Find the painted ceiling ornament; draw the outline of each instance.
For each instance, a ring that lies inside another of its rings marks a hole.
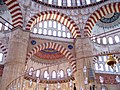
[[[63,55],[58,51],[51,48],[47,48],[47,49],[42,50],[38,52],[33,56],[35,57],[32,57],[32,60],[35,62],[46,64],[53,64],[54,62],[54,64],[58,62],[62,62],[60,61],[64,59],[63,57],[65,56]],[[62,58],[62,59],[61,60],[61,58]]]
[[[116,12],[117,13],[112,13],[105,16],[100,19],[96,24],[98,26],[102,28],[114,28],[114,27],[119,25],[120,23],[120,13]]]
[[[36,43],[35,39],[34,41],[33,39],[31,42],[32,45],[35,45]]]
[[[104,17],[103,17],[99,20],[104,23],[111,23],[115,21],[119,18],[120,14],[120,13],[116,12],[117,13],[113,13],[113,15],[108,15]]]
[[[73,49],[73,46],[72,45],[68,45],[69,50],[70,49]]]
[[[53,49],[50,48],[42,50],[35,54],[36,57],[37,55],[37,57],[49,60],[52,60],[62,58],[63,56],[61,53]]]
[[[48,54],[55,54],[59,52],[53,49],[49,48],[47,49],[42,50],[40,51]]]

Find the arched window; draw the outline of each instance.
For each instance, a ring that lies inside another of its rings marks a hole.
[[[67,0],[67,6],[71,6],[71,2],[72,4],[71,0]]]
[[[36,77],[39,77],[40,75],[40,70],[37,70],[36,73]]]
[[[65,31],[65,26],[62,26],[62,30]]]
[[[52,78],[56,78],[57,76],[56,71],[52,71]]]
[[[81,5],[80,0],[77,0],[77,6],[80,6]]]
[[[48,72],[49,71],[44,71],[44,78],[46,78],[47,79],[49,75]]]
[[[65,37],[66,37],[66,33],[64,31],[62,36]]]
[[[37,33],[37,28],[34,28],[33,33]]]
[[[63,2],[62,1],[63,6],[67,6],[67,1],[66,0],[62,0]]]
[[[47,28],[47,21],[44,21],[44,28]]]
[[[103,40],[103,44],[107,44],[107,40],[106,37],[102,37],[104,38],[101,40]]]
[[[100,40],[102,39],[98,38],[97,37],[97,41],[100,45]]]
[[[47,3],[52,4],[52,0],[48,0],[50,1]]]
[[[29,70],[29,75],[33,75],[33,72],[32,72],[34,69],[32,66]]]
[[[58,23],[58,30],[61,30],[61,25],[62,24]]]
[[[56,21],[53,22],[53,27],[56,28],[57,24],[56,25]]]
[[[43,28],[42,27],[42,22],[40,22],[39,25],[39,27]]]
[[[108,38],[109,44],[113,44],[113,38],[111,37]]]
[[[114,38],[115,38],[115,42],[117,43],[120,42],[119,36],[116,35]]]
[[[62,6],[62,0],[58,0],[58,6]]]
[[[69,39],[70,37],[70,33],[68,31],[67,36]]]
[[[60,70],[59,74],[60,72],[60,77],[63,78],[64,76],[64,72],[65,71],[61,70]]]
[[[85,0],[81,0],[83,6],[84,5],[86,4]]]
[[[104,62],[106,62],[107,58],[107,56],[103,56]]]
[[[99,58],[99,61],[103,61],[101,55]]]
[[[58,31],[58,36],[61,37],[61,31]]]
[[[8,30],[8,28],[9,24],[7,23],[5,23],[5,27],[4,30]]]
[[[56,36],[56,31],[53,31],[53,36]]]
[[[49,21],[49,27],[52,27],[52,21]]]
[[[48,32],[48,35],[52,35],[52,31],[50,29]]]
[[[90,4],[91,3],[90,0],[86,0],[86,4]]]
[[[99,70],[98,67],[98,63],[95,63],[95,70]]]
[[[2,62],[3,58],[3,53],[0,53],[0,62]]]
[[[45,29],[44,28],[43,34],[46,35],[47,34],[47,30]]]
[[[42,29],[39,29],[38,32],[38,34],[42,34]]]
[[[67,71],[67,75],[70,76],[71,76],[72,72],[70,68],[68,68]]]

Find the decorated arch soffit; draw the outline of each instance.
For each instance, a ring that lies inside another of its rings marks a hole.
[[[23,25],[23,19],[21,9],[17,0],[3,0],[7,6],[7,7],[10,12],[12,19],[12,23],[13,27],[21,27],[22,29]]]
[[[2,42],[0,40],[0,49],[1,49],[4,56],[4,61],[6,59],[7,53],[8,48],[4,46]]]
[[[93,28],[97,21],[101,19],[103,17],[109,14],[117,12],[120,12],[120,2],[116,3],[112,3],[105,5],[101,7],[93,13],[92,13],[86,23],[86,25],[84,29],[84,32],[85,36],[90,36],[93,34],[91,32]]]
[[[54,60],[63,58],[64,56],[59,52],[58,51],[51,48],[47,48],[47,49],[42,50],[36,53],[35,56],[39,58],[41,58],[47,60]]]
[[[82,36],[80,35],[80,31],[77,25],[76,24],[71,18],[64,14],[56,11],[43,11],[45,12],[41,12],[33,16],[28,22],[26,28],[26,30],[31,30],[32,27],[37,23],[43,21],[49,20],[53,20],[58,22],[64,25],[69,29],[72,34],[74,38]]]
[[[31,59],[33,55],[34,55],[38,52],[40,51],[44,51],[45,53],[45,50],[50,49],[54,49],[54,51],[58,51],[59,52],[69,60],[70,60],[70,63],[72,67],[74,73],[76,70],[76,61],[74,60],[74,56],[72,55],[70,51],[69,51],[61,45],[56,43],[50,42],[46,42],[48,43],[43,43],[34,47],[33,49],[28,52],[26,59],[27,60]]]

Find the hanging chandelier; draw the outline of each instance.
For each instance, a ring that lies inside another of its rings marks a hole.
[[[113,69],[114,66],[117,62],[113,55],[109,55],[107,61],[106,60],[107,65],[111,67]]]

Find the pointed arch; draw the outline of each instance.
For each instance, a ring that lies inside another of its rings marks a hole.
[[[56,11],[43,11],[45,12],[41,12],[33,16],[28,22],[26,28],[26,30],[31,30],[32,27],[38,22],[44,21],[47,20],[53,20],[58,22],[64,25],[69,29],[72,34],[74,38],[79,37],[80,37],[80,31],[76,24],[71,18],[64,14]]]
[[[21,10],[19,4],[17,0],[3,0],[7,6],[9,11],[10,11],[12,19],[12,24],[14,27],[18,27],[18,26],[22,28],[23,26],[23,19]]]
[[[116,2],[118,3],[112,3],[105,5],[101,7],[92,14],[90,16],[86,23],[86,25],[84,29],[84,32],[85,36],[91,36],[91,32],[94,26],[98,20],[102,18],[102,17],[107,15],[108,14],[118,12],[120,12],[120,2]]]
[[[48,43],[43,43],[39,45],[38,45],[28,52],[26,59],[27,60],[28,60],[35,54],[39,51],[42,50],[49,48],[56,49],[54,50],[58,51],[62,54],[69,60],[70,60],[70,63],[72,67],[74,73],[76,70],[76,60],[74,60],[74,58],[70,51],[69,51],[61,45],[56,43],[50,42],[46,42]]]

